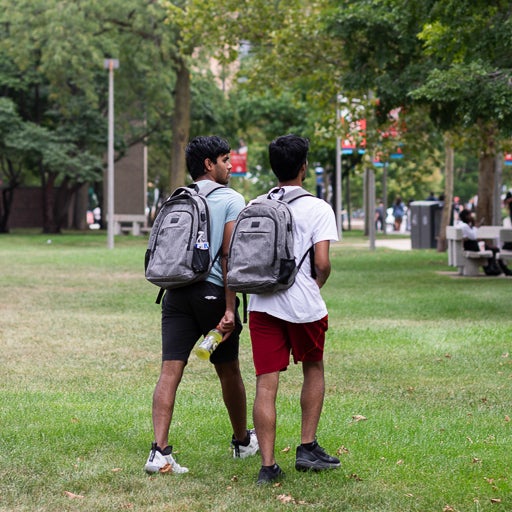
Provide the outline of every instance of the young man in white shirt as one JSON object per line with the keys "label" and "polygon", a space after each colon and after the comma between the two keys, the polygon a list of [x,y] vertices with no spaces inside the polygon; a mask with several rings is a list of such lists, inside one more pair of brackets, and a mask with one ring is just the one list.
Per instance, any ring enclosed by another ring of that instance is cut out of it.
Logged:
{"label": "young man in white shirt", "polygon": [[[301,435],[301,444],[297,447],[295,467],[299,471],[332,469],[341,466],[337,458],[329,456],[316,442],[316,433],[322,409],[325,390],[323,358],[325,335],[328,325],[327,309],[320,292],[330,273],[331,268],[329,255],[330,241],[338,240],[336,224],[333,210],[325,201],[307,195],[290,203],[294,221],[294,254],[302,256],[314,245],[314,266],[312,270],[310,258],[305,258],[293,284],[289,289],[270,294],[251,294],[249,305],[249,324],[255,369],[257,378],[253,417],[263,463],[256,483],[262,484],[279,479],[284,474],[276,462],[274,452],[276,433],[276,401],[280,372],[287,369],[292,354],[294,363],[302,363],[303,381],[300,403],[302,412]],[[293,135],[285,135],[276,139],[269,144],[269,152],[271,167],[278,180],[279,189],[273,193],[277,197],[301,186],[306,176],[309,143],[307,139]]]}

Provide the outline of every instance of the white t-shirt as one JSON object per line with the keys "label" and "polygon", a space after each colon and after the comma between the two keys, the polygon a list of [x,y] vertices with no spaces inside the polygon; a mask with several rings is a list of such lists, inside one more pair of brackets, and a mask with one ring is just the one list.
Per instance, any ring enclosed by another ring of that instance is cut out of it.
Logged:
{"label": "white t-shirt", "polygon": [[477,240],[477,228],[471,226],[464,222],[460,221],[459,222],[456,227],[462,228],[462,233],[463,239],[476,240]]}
{"label": "white t-shirt", "polygon": [[[249,302],[248,310],[268,313],[273,316],[294,323],[306,323],[316,321],[327,315],[327,309],[319,288],[315,281],[311,276],[310,257],[306,256],[293,284],[289,289],[271,294],[251,294]],[[324,201],[315,197],[307,196],[295,200],[288,205],[292,211],[294,222],[294,253],[298,264],[303,255],[309,250],[312,245],[321,241],[338,241],[338,236],[334,213],[330,205]],[[299,187],[285,186],[285,192]]]}

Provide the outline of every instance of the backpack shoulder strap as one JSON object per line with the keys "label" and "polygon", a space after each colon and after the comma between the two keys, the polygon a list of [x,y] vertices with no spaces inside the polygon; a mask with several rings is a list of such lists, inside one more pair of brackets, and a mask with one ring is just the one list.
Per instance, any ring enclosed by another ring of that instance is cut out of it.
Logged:
{"label": "backpack shoulder strap", "polygon": [[225,185],[222,185],[214,181],[210,180],[203,180],[208,182],[200,187],[196,183],[190,184],[187,188],[194,190],[199,194],[205,197],[209,195],[214,191],[220,188],[225,188]]}
{"label": "backpack shoulder strap", "polygon": [[[311,193],[301,188],[299,188],[284,194],[281,200],[289,204],[290,203],[301,197],[305,197],[309,196],[314,197]],[[317,276],[314,264],[315,251],[314,250],[314,245],[312,245],[305,253],[299,261],[298,268],[301,267],[306,257],[309,255],[310,259],[311,277],[315,280]]]}
{"label": "backpack shoulder strap", "polygon": [[299,188],[284,194],[282,200],[286,202],[286,203],[290,203],[301,197],[304,197],[309,196],[314,197],[312,194],[307,191],[303,189]]}
{"label": "backpack shoulder strap", "polygon": [[171,195],[167,197],[166,201],[177,196],[181,194],[187,194],[189,195],[193,193],[199,194],[205,197],[212,193],[215,190],[219,188],[224,188],[225,186],[212,181],[208,179],[208,184],[200,188],[204,190],[200,190],[196,183],[191,184],[186,186],[176,188],[171,194]]}
{"label": "backpack shoulder strap", "polygon": [[288,192],[284,192],[282,188],[277,187],[269,191],[270,192],[265,196],[271,200],[271,195],[277,192],[282,191],[281,195],[280,200],[287,203],[290,203],[299,198],[309,196],[314,197],[313,195],[304,189],[300,188],[297,188],[293,190]]}

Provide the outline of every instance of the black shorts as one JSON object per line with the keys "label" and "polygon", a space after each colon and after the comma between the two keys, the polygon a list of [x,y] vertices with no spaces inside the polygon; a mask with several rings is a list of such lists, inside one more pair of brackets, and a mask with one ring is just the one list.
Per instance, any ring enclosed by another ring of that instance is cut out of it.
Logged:
{"label": "black shorts", "polygon": [[[162,303],[162,360],[178,360],[187,362],[194,345],[211,329],[215,328],[225,313],[225,299],[224,288],[206,281],[202,281],[185,287],[166,291]],[[229,337],[217,347],[209,360],[214,364],[232,361],[238,359],[239,349],[239,339],[242,326],[238,312],[236,310],[235,321],[235,329]],[[237,297],[237,309],[240,302]]]}

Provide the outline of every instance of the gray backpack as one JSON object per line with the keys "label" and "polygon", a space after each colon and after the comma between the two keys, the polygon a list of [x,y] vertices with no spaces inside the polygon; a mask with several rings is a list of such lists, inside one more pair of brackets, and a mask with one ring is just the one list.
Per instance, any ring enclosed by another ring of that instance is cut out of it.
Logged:
{"label": "gray backpack", "polygon": [[[210,223],[208,205],[205,197],[215,190],[224,186],[209,180],[208,185],[203,187],[200,192],[198,186],[194,184],[176,189],[164,202],[156,218],[151,231],[145,258],[145,276],[148,281],[164,289],[171,289],[180,287],[205,279],[208,275],[217,255],[213,259],[210,250]],[[158,303],[162,294],[162,289],[157,300]]]}
{"label": "gray backpack", "polygon": [[[287,204],[301,197],[312,195],[301,188],[287,193],[280,199],[271,199],[271,194],[280,189],[274,189],[267,195],[260,196],[251,202],[240,212],[234,227],[231,239],[227,265],[227,286],[233,291],[252,294],[269,293],[287,289],[292,286],[298,271],[308,253],[314,258],[313,246],[303,255],[298,264],[294,255],[293,224],[292,212]],[[312,265],[312,274],[315,266]]]}

